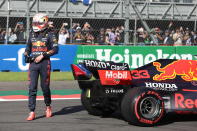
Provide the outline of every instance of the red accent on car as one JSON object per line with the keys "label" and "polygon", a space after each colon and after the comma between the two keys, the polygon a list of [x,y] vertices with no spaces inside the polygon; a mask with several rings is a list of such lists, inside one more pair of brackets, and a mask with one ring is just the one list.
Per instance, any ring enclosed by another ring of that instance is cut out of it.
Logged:
{"label": "red accent on car", "polygon": [[197,90],[184,89],[182,89],[183,91],[192,92],[197,92]]}
{"label": "red accent on car", "polygon": [[98,70],[99,75],[101,82],[102,85],[130,85],[131,83],[132,78],[131,77],[130,71],[116,70]]}
{"label": "red accent on car", "polygon": [[[156,123],[163,117],[164,113],[164,103],[162,98],[157,92],[151,91],[146,92],[148,93],[143,93],[136,99],[135,106],[135,111],[134,109],[135,113],[135,114],[137,118],[140,122],[148,124],[152,124]],[[141,98],[145,95],[147,94],[150,95],[155,95],[158,99],[162,101],[161,105],[162,107],[161,108],[161,112],[160,116],[153,121],[154,120],[151,120],[145,119],[139,116],[138,111],[138,105]]]}
{"label": "red accent on car", "polygon": [[86,73],[76,65],[72,64],[72,66],[71,64],[72,68],[74,76],[75,77],[77,77],[81,75],[85,75]]}
{"label": "red accent on car", "polygon": [[162,73],[158,74],[157,73],[154,77],[153,75],[153,80],[158,81],[169,79],[175,79],[177,75],[181,77],[184,81],[191,81],[195,80],[196,76],[197,78],[197,73],[196,69],[197,65],[197,60],[178,60],[176,61],[175,61],[169,64],[162,68],[161,67],[161,63],[157,62],[153,62],[153,66],[155,66],[158,71]]}
{"label": "red accent on car", "polygon": [[141,79],[150,78],[150,76],[148,72],[148,70],[133,70],[131,71],[132,77],[132,79]]}
{"label": "red accent on car", "polygon": [[175,111],[175,113],[183,115],[191,114],[195,114],[196,116],[197,112],[191,111]]}
{"label": "red accent on car", "polygon": [[194,100],[190,99],[184,99],[186,98],[182,95],[184,94],[176,93],[175,96],[175,107],[178,108],[188,109],[197,108],[197,99]]}

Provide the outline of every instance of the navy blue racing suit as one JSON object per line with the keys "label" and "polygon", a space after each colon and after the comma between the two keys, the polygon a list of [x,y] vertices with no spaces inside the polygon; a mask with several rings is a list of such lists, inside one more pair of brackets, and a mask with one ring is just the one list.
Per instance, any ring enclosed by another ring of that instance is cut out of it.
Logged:
{"label": "navy blue racing suit", "polygon": [[[40,32],[36,33],[34,32],[30,33],[30,36],[25,51],[27,55],[32,57],[33,59],[30,63],[29,67],[29,71],[28,78],[30,82],[29,83],[29,102],[28,104],[30,111],[34,111],[36,106],[36,103],[37,89],[39,75],[40,77],[40,82],[43,93],[44,99],[46,106],[50,106],[51,102],[51,94],[49,86],[50,84],[50,68],[51,70],[50,56],[51,56],[58,53],[58,45],[57,40],[55,36],[52,32],[48,32],[48,30],[47,30]],[[42,55],[45,57],[38,63],[34,62],[34,60],[38,55]]]}

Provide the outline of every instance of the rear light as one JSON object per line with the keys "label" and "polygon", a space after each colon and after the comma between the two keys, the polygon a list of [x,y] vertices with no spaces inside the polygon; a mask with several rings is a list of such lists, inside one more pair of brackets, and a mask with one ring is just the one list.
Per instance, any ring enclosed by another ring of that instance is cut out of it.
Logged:
{"label": "rear light", "polygon": [[74,65],[76,64],[71,64],[72,72],[73,70],[73,75],[76,81],[77,80],[88,80],[92,77],[92,73],[85,68],[82,64]]}

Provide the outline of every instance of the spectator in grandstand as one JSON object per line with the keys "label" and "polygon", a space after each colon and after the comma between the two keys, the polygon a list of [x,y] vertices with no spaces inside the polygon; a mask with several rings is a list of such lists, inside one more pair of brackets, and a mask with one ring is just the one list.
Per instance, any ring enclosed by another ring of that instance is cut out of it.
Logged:
{"label": "spectator in grandstand", "polygon": [[16,41],[17,37],[13,30],[10,28],[8,29],[8,33],[6,33],[5,38],[6,39],[8,40],[8,44],[15,44],[15,39]]}
{"label": "spectator in grandstand", "polygon": [[124,26],[120,26],[119,30],[120,36],[120,43],[124,43],[124,28],[125,30]]}
{"label": "spectator in grandstand", "polygon": [[66,28],[68,25],[68,23],[63,23],[59,32],[58,40],[58,44],[63,45],[65,45],[67,42],[68,37],[69,39],[69,33],[67,29]]}
{"label": "spectator in grandstand", "polygon": [[158,45],[162,43],[163,43],[162,32],[158,27],[151,29],[151,34],[152,34],[154,38],[154,42],[152,39],[150,43],[153,45],[155,44]]}
{"label": "spectator in grandstand", "polygon": [[90,31],[89,31],[85,33],[85,43],[92,44],[94,44],[94,37],[91,33]]}
{"label": "spectator in grandstand", "polygon": [[25,44],[26,42],[26,34],[23,22],[18,22],[15,27],[14,32],[16,34],[17,38],[15,43],[18,44]]}
{"label": "spectator in grandstand", "polygon": [[83,27],[82,30],[82,31],[84,34],[85,36],[87,32],[88,34],[91,30],[92,32],[92,28],[88,22],[86,22]]}
{"label": "spectator in grandstand", "polygon": [[177,28],[175,33],[173,35],[174,45],[177,46],[181,46],[182,45],[183,35],[181,32],[183,31],[181,27],[180,29],[178,28]]}
{"label": "spectator in grandstand", "polygon": [[0,44],[4,44],[6,31],[0,28]]}
{"label": "spectator in grandstand", "polygon": [[170,34],[171,34],[170,30],[166,30],[164,35],[163,38],[164,42],[163,40],[163,44],[169,46],[169,45],[173,45],[174,43],[174,42]]}
{"label": "spectator in grandstand", "polygon": [[156,27],[155,29],[154,27],[154,35],[156,39],[156,43],[154,44],[162,44],[163,43],[162,30],[161,32],[160,28]]}
{"label": "spectator in grandstand", "polygon": [[144,31],[143,38],[144,36],[144,44],[146,45],[150,45],[151,44],[151,40],[150,36],[147,31]]}
{"label": "spectator in grandstand", "polygon": [[147,34],[145,32],[143,27],[141,27],[137,29],[137,45],[141,46],[145,45],[145,38],[147,38]]}
{"label": "spectator in grandstand", "polygon": [[195,31],[191,31],[191,35],[193,35],[191,37],[192,45],[197,45],[197,32]]}
{"label": "spectator in grandstand", "polygon": [[81,28],[79,23],[73,23],[72,30],[71,30],[73,35],[73,37],[77,29],[77,27],[80,27]]}
{"label": "spectator in grandstand", "polygon": [[117,27],[115,31],[116,39],[116,45],[122,45],[124,42],[124,29],[121,27]]}
{"label": "spectator in grandstand", "polygon": [[[69,30],[70,38],[72,39],[75,35],[77,26],[78,27],[80,27],[80,24],[78,23],[73,23],[72,25],[72,29]],[[72,40],[71,42],[73,42]]]}
{"label": "spectator in grandstand", "polygon": [[84,37],[81,31],[81,27],[78,26],[76,29],[76,31],[73,38],[75,43],[83,43],[85,38]]}
{"label": "spectator in grandstand", "polygon": [[115,29],[114,28],[110,29],[108,28],[106,31],[106,43],[109,45],[115,45],[116,44],[116,40]]}
{"label": "spectator in grandstand", "polygon": [[192,38],[189,28],[186,28],[185,32],[183,36],[183,44],[189,46],[193,45],[192,44],[192,41],[191,36]]}
{"label": "spectator in grandstand", "polygon": [[97,39],[97,43],[100,45],[105,45],[106,44],[105,41],[106,40],[105,29],[103,28],[101,28],[99,34],[96,39]]}

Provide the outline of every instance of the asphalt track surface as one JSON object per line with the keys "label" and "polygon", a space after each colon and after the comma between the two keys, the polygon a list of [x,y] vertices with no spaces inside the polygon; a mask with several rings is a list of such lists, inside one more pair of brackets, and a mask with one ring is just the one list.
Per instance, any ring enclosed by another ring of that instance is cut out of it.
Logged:
{"label": "asphalt track surface", "polygon": [[[195,131],[197,127],[197,115],[189,115],[184,116],[174,115],[164,118],[164,120],[159,126],[155,127],[139,127],[131,125],[124,121],[121,116],[119,112],[117,112],[108,117],[104,118],[90,115],[86,112],[81,104],[80,100],[55,100],[52,105],[53,109],[53,118],[45,118],[44,113],[45,105],[44,107],[43,101],[37,101],[36,116],[35,120],[29,122],[25,120],[28,114],[27,101],[9,102],[0,102],[0,131],[146,131]],[[27,82],[0,82],[0,91],[11,90],[23,90],[27,89]],[[77,89],[78,87],[76,82],[72,81],[63,81],[59,82],[52,82],[51,88],[60,89]]]}

